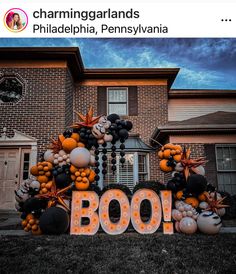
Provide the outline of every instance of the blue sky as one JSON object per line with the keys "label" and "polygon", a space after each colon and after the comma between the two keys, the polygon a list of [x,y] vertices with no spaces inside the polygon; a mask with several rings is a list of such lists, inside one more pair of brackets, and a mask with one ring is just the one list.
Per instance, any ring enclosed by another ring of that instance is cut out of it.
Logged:
{"label": "blue sky", "polygon": [[136,39],[85,39],[61,38],[55,39],[33,38],[10,39],[0,38],[0,47],[47,47],[64,47],[75,46],[80,48],[83,61],[86,68],[111,68],[118,67],[123,68],[136,67],[140,68],[145,67],[149,67],[172,68],[179,67],[180,71],[176,79],[172,88],[229,89],[236,89],[236,39],[186,39],[182,38],[174,39]]}

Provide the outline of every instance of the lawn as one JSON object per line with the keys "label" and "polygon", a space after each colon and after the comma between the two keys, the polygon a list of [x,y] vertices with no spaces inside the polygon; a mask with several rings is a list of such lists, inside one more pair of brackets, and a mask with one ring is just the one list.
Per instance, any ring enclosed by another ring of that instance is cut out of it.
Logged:
{"label": "lawn", "polygon": [[209,236],[197,234],[188,236],[180,234],[169,236],[158,233],[143,236],[136,233],[127,233],[117,236],[111,236],[101,233],[91,237],[62,235],[64,236],[28,236],[20,237],[10,236],[1,236],[0,255],[0,273],[79,273],[189,273],[236,273],[236,234],[222,234],[214,236]]}

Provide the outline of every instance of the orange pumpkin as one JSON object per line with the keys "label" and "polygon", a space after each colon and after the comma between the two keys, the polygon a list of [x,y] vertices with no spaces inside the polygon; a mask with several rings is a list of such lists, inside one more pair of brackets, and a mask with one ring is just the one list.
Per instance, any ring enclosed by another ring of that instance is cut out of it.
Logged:
{"label": "orange pumpkin", "polygon": [[61,143],[65,140],[65,138],[63,134],[61,134],[58,136],[58,140],[59,139]]}
{"label": "orange pumpkin", "polygon": [[42,184],[43,183],[47,183],[49,181],[48,177],[44,175],[41,175],[37,177],[37,181]]}
{"label": "orange pumpkin", "polygon": [[174,147],[172,143],[167,143],[169,144],[165,144],[164,147],[166,149],[173,149],[173,147]]}
{"label": "orange pumpkin", "polygon": [[179,154],[175,155],[173,157],[176,162],[180,162],[181,160],[181,155]]}
{"label": "orange pumpkin", "polygon": [[78,142],[79,142],[80,138],[80,135],[77,133],[72,133],[71,138],[72,138]]}
{"label": "orange pumpkin", "polygon": [[63,149],[67,152],[71,152],[73,149],[77,147],[77,143],[75,139],[71,138],[67,138],[63,141],[62,145]]}
{"label": "orange pumpkin", "polygon": [[37,176],[39,171],[37,166],[32,166],[30,170],[30,172],[33,176]]}
{"label": "orange pumpkin", "polygon": [[176,154],[176,151],[175,150],[171,150],[170,155],[171,153],[171,157],[172,156]]}
{"label": "orange pumpkin", "polygon": [[197,198],[191,197],[189,197],[185,199],[185,203],[190,204],[192,207],[197,208],[199,204],[199,202]]}
{"label": "orange pumpkin", "polygon": [[171,166],[167,166],[167,164],[168,160],[164,159],[160,161],[160,169],[165,172],[171,172],[173,170]]}
{"label": "orange pumpkin", "polygon": [[179,150],[181,152],[182,151],[182,147],[179,145],[175,145],[174,148],[175,150]]}

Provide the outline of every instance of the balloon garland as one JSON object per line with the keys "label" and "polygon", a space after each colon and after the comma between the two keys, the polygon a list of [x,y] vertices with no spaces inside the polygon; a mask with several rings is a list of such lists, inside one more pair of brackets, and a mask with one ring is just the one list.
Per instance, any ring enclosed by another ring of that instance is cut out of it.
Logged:
{"label": "balloon garland", "polygon": [[177,232],[188,234],[193,234],[198,230],[207,234],[214,234],[218,233],[222,225],[221,217],[225,214],[225,209],[227,205],[223,204],[224,198],[218,193],[213,185],[207,183],[205,176],[205,170],[203,165],[207,162],[204,157],[193,159],[191,157],[191,153],[190,149],[183,148],[179,145],[168,143],[161,147],[162,148],[158,151],[158,155],[160,162],[160,168],[164,173],[172,172],[172,178],[167,182],[166,187],[167,189],[172,191],[174,201],[173,203],[174,207],[172,211],[172,217],[175,222],[175,228]]}
{"label": "balloon garland", "polygon": [[[74,123],[71,128],[66,130],[55,139],[51,139],[51,143],[48,150],[47,149],[37,164],[30,169],[30,178],[22,182],[19,189],[15,191],[16,203],[16,209],[21,212],[22,224],[24,230],[33,234],[56,234],[65,233],[68,229],[69,225],[70,203],[73,189],[74,191],[92,190],[96,192],[101,192],[96,185],[100,179],[100,168],[104,179],[107,173],[108,162],[107,149],[107,143],[112,141],[112,164],[111,171],[115,172],[116,161],[114,161],[116,148],[116,143],[119,139],[123,144],[124,140],[128,138],[128,133],[132,128],[132,124],[130,121],[120,120],[119,115],[113,114],[107,116],[93,116],[93,107],[91,107],[86,115],[76,112],[80,121]],[[100,156],[101,153],[102,167],[100,167]]]}

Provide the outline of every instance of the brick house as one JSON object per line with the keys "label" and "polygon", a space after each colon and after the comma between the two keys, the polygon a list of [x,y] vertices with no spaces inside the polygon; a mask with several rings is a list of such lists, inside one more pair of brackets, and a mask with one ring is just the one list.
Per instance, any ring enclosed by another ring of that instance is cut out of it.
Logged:
{"label": "brick house", "polygon": [[156,142],[164,143],[170,141],[176,143],[186,143],[191,149],[194,156],[206,156],[211,160],[206,167],[206,174],[212,183],[231,193],[236,193],[236,125],[235,121],[236,105],[236,90],[172,90],[171,87],[178,73],[179,68],[117,69],[85,69],[78,48],[0,48],[0,191],[0,208],[12,208],[13,190],[23,179],[27,178],[30,166],[37,162],[37,156],[44,151],[48,145],[50,137],[55,137],[73,123],[75,119],[74,110],[85,113],[90,105],[94,106],[96,114],[107,114],[116,112],[126,119],[132,120],[134,126],[131,136],[126,143],[126,155],[127,159],[124,169],[120,169],[116,176],[109,174],[106,180],[99,183],[101,187],[111,182],[123,182],[131,188],[140,180],[158,180],[163,181],[167,178],[159,170],[159,165],[155,150]]}

